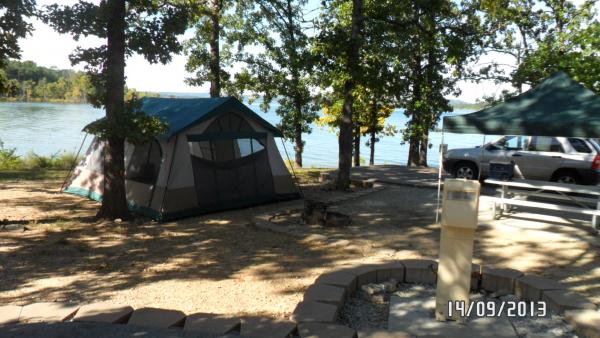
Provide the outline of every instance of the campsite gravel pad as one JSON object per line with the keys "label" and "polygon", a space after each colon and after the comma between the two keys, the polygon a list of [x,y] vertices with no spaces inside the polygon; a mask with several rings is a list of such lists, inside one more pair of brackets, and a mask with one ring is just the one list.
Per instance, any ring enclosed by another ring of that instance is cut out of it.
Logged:
{"label": "campsite gravel pad", "polygon": [[[359,291],[355,296],[347,300],[340,314],[339,323],[357,329],[387,329],[391,331],[398,329],[399,323],[395,322],[388,323],[388,320],[395,321],[394,314],[390,315],[390,302],[378,303],[371,302],[364,297],[363,291]],[[431,323],[434,327],[437,323],[434,318],[436,288],[430,285],[412,284],[399,284],[399,290],[389,295],[393,299],[391,307],[411,313],[407,315],[413,323],[422,320],[425,323]],[[564,321],[563,317],[549,311],[545,317],[506,317],[518,337],[531,337],[535,336],[554,337],[578,337],[571,326]],[[489,294],[479,293],[474,293],[470,295],[472,301],[496,302],[497,309],[502,301],[511,301],[517,299],[512,295],[506,295],[496,299]],[[476,320],[472,315],[471,322]]]}
{"label": "campsite gravel pad", "polygon": [[363,291],[359,291],[356,296],[347,299],[340,313],[339,323],[357,330],[367,328],[386,329],[387,325],[389,308],[389,301],[382,303],[375,303],[365,299],[362,294]]}

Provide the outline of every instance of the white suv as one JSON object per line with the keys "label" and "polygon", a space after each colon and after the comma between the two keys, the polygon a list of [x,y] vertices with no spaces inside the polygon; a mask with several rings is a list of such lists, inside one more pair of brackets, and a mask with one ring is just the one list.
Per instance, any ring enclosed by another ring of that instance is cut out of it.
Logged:
{"label": "white suv", "polygon": [[481,169],[481,176],[486,178],[489,174],[489,162],[506,162],[515,161],[515,177],[530,179],[554,181],[565,183],[597,185],[600,174],[600,146],[593,139],[557,137],[505,136],[482,147],[449,150],[444,155],[443,167],[445,171],[458,178],[477,179]]}

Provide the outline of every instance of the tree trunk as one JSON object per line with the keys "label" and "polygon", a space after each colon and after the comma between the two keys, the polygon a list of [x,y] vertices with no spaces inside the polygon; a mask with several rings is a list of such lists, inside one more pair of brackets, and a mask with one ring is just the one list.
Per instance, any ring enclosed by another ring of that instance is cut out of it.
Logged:
{"label": "tree trunk", "polygon": [[220,65],[220,44],[219,40],[220,36],[220,7],[220,0],[212,0],[210,13],[211,31],[211,36],[209,44],[210,46],[210,62],[209,67],[211,84],[210,82],[210,97],[219,97],[221,92],[220,73],[221,72]]}
{"label": "tree trunk", "polygon": [[[408,166],[418,166],[420,158],[420,144],[421,136],[419,131],[423,122],[421,118],[422,112],[421,102],[423,95],[421,88],[423,81],[424,81],[422,71],[421,36],[413,36],[413,42],[412,69],[412,88],[411,121],[409,125],[410,130],[409,143]],[[413,21],[420,25],[420,11],[415,8],[413,14]]]}
{"label": "tree trunk", "polygon": [[370,135],[370,152],[369,165],[372,166],[374,165],[375,145],[376,139],[376,134],[374,130],[373,130]]}
{"label": "tree trunk", "polygon": [[350,171],[352,156],[352,135],[353,101],[352,92],[355,86],[355,80],[359,62],[360,37],[362,25],[362,8],[363,4],[362,0],[352,0],[353,6],[352,10],[351,29],[351,38],[348,44],[348,54],[346,67],[349,77],[344,84],[343,97],[344,97],[339,137],[339,154],[338,173],[336,183],[336,188],[340,190],[348,190],[350,182]]}
{"label": "tree trunk", "polygon": [[302,129],[303,125],[302,116],[302,99],[299,90],[300,84],[299,59],[296,48],[296,36],[294,30],[294,19],[295,13],[292,6],[292,1],[288,0],[285,13],[286,19],[286,26],[288,35],[290,40],[289,54],[291,63],[289,65],[292,83],[292,89],[290,93],[293,99],[295,112],[293,114],[293,124],[295,148],[295,162],[298,167],[303,167],[302,158],[304,145],[304,141],[302,139]]}
{"label": "tree trunk", "polygon": [[360,141],[361,137],[360,132],[360,128],[355,128],[354,138],[353,142],[354,142],[353,148],[354,147],[353,155],[354,157],[354,166],[359,168],[360,164]]}
{"label": "tree trunk", "polygon": [[[126,12],[125,5],[125,0],[110,0],[108,4],[109,12],[107,27],[107,41],[106,86],[106,117],[110,125],[117,125],[124,109],[125,65],[125,30],[126,26],[125,19]],[[125,219],[130,217],[126,199],[124,176],[124,137],[109,137],[104,150],[104,188],[102,204],[97,216],[101,218],[114,219],[118,218]]]}
{"label": "tree trunk", "polygon": [[409,147],[408,162],[408,166],[418,166],[419,164],[420,150],[420,145],[419,138],[416,136],[411,136],[409,139]]}
{"label": "tree trunk", "polygon": [[373,102],[371,106],[370,119],[371,126],[370,127],[370,152],[369,165],[374,166],[375,144],[377,140],[376,135],[377,137],[377,127],[378,123],[377,114],[377,104],[376,100],[373,100]]}
{"label": "tree trunk", "polygon": [[427,158],[429,142],[429,130],[425,131],[421,139],[420,144],[419,162],[419,166],[423,166],[426,167],[428,166],[427,162]]}
{"label": "tree trunk", "polygon": [[301,122],[296,122],[294,127],[295,155],[295,162],[298,167],[302,167],[303,166],[302,162],[302,158],[304,143],[302,139],[302,127],[300,123]]}

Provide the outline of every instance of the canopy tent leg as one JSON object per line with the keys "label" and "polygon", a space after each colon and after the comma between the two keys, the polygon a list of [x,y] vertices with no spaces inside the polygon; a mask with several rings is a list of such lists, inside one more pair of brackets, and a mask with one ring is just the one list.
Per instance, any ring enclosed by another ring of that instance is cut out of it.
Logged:
{"label": "canopy tent leg", "polygon": [[440,200],[441,190],[441,184],[443,165],[443,156],[444,134],[444,130],[442,127],[442,132],[441,141],[439,149],[439,160],[438,167],[439,165],[438,174],[437,196],[436,207],[436,216],[435,223],[438,223],[439,219]]}
{"label": "canopy tent leg", "polygon": [[[599,230],[600,230],[600,223],[598,218],[595,214],[592,219],[592,224],[594,229]],[[597,210],[600,210],[600,197],[599,195],[598,200],[596,207]]]}
{"label": "canopy tent leg", "polygon": [[480,154],[478,176],[478,180],[481,180],[481,176],[482,168],[484,157],[484,148],[486,141],[486,134],[484,134],[483,137]]}

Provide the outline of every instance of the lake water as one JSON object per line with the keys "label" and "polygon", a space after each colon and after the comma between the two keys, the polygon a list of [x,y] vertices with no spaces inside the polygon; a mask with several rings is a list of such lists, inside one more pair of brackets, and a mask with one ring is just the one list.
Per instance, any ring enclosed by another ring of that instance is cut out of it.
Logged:
{"label": "lake water", "polygon": [[[27,103],[0,103],[0,139],[4,144],[4,148],[16,148],[18,154],[25,154],[30,151],[43,155],[49,155],[64,151],[77,152],[85,134],[80,130],[87,124],[103,116],[105,111],[83,104]],[[337,167],[338,150],[337,136],[327,128],[314,126],[312,133],[304,135],[305,142],[304,163],[306,167]],[[408,144],[402,144],[401,134],[391,137],[382,137],[376,145],[375,158],[375,164],[406,164],[408,149]],[[482,135],[458,135],[446,133],[444,142],[449,144],[449,148],[468,147],[482,144]],[[430,142],[432,146],[429,155],[429,166],[438,166],[438,157],[437,152],[441,138],[441,133],[432,133]],[[275,114],[276,104],[272,104],[270,112],[265,113],[261,112],[257,103],[249,106],[269,122],[277,124],[279,117]],[[407,120],[401,109],[397,111],[386,122],[403,128]],[[361,156],[368,163],[369,149],[365,144],[367,139],[362,139]],[[294,158],[292,143],[285,143],[290,158]],[[278,146],[283,158],[286,159],[286,153],[278,140]],[[464,111],[454,111],[454,114],[468,113]],[[86,143],[90,142],[91,136],[89,136]]]}

